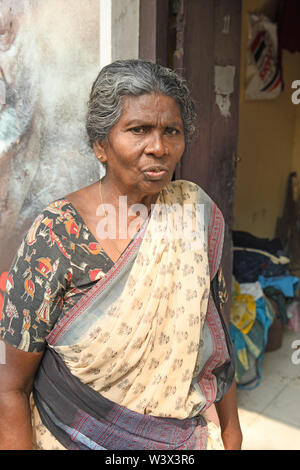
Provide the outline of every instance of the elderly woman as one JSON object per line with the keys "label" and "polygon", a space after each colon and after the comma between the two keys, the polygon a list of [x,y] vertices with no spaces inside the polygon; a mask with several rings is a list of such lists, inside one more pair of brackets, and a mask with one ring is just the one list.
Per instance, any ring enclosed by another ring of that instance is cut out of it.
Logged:
{"label": "elderly woman", "polygon": [[223,297],[220,263],[223,239],[224,221],[219,209],[200,187],[188,181],[172,181],[173,173],[195,128],[194,105],[185,82],[169,69],[144,61],[129,60],[116,62],[102,69],[92,87],[88,109],[87,130],[95,154],[106,170],[102,180],[53,202],[37,217],[18,250],[8,278],[0,329],[6,348],[6,365],[0,366],[0,446],[5,449],[121,449],[198,450],[219,447],[213,437],[215,426],[207,417],[207,410],[215,402],[221,427],[221,434],[225,449],[240,449],[241,437],[236,405],[232,346],[220,311]]}

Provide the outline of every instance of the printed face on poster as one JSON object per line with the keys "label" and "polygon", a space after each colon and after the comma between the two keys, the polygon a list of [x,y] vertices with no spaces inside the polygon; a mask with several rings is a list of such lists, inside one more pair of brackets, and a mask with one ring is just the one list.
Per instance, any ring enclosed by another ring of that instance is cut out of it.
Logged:
{"label": "printed face on poster", "polygon": [[100,177],[99,165],[88,145],[85,130],[86,107],[90,88],[99,71],[99,0],[26,0],[0,0],[0,275],[8,269],[24,234],[42,209],[50,202],[91,183]]}

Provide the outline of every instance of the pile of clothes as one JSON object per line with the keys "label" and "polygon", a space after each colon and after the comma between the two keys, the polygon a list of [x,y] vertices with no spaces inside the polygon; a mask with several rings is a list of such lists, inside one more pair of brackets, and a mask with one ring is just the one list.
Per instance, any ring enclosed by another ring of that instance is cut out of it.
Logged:
{"label": "pile of clothes", "polygon": [[232,297],[230,320],[230,332],[236,351],[236,379],[238,387],[251,389],[257,386],[261,379],[261,361],[268,344],[273,325],[277,320],[283,328],[285,324],[295,329],[295,317],[299,312],[300,304],[297,299],[297,293],[300,286],[299,278],[291,275],[287,269],[290,259],[285,255],[279,238],[272,240],[262,238],[258,238],[247,232],[233,231],[233,274]]}

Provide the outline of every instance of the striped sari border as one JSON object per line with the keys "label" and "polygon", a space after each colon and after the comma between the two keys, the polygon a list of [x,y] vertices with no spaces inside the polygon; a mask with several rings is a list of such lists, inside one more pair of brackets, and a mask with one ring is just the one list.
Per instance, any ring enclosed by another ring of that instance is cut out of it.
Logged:
{"label": "striped sari border", "polygon": [[209,228],[208,250],[208,254],[210,274],[212,280],[215,276],[219,267],[221,259],[224,235],[224,219],[222,214],[220,210],[217,205],[213,203],[212,208],[210,215]]}

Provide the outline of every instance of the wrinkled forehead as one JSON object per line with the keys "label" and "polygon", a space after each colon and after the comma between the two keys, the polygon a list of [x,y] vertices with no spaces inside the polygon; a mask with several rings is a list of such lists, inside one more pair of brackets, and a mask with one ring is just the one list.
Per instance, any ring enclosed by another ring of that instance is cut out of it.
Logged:
{"label": "wrinkled forehead", "polygon": [[182,115],[180,107],[176,101],[172,97],[159,93],[148,93],[136,96],[132,95],[125,95],[122,99],[122,109],[121,118],[127,117],[132,119],[136,118],[138,119],[144,117],[150,118],[164,115],[165,120],[182,122]]}

